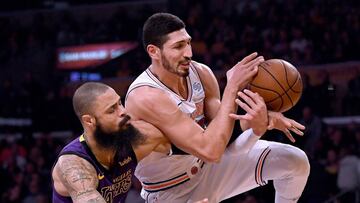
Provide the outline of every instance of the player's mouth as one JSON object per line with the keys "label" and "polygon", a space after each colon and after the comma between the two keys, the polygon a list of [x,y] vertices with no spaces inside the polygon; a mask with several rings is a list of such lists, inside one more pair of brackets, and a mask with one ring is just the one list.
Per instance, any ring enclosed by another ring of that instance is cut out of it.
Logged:
{"label": "player's mouth", "polygon": [[190,64],[190,60],[189,62],[184,62],[180,63],[180,66],[187,67],[188,68]]}

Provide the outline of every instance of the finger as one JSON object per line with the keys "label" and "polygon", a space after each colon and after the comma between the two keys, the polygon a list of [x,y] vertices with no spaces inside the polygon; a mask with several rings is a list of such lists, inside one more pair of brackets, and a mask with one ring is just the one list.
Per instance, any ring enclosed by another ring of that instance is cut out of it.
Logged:
{"label": "finger", "polygon": [[292,122],[292,126],[296,127],[296,128],[301,130],[305,130],[305,126],[293,120],[292,120],[291,124]]}
{"label": "finger", "polygon": [[255,103],[258,104],[265,104],[265,103],[262,97],[257,93],[255,93],[247,89],[244,89],[244,93],[252,98]]}
{"label": "finger", "polygon": [[229,118],[230,117],[236,120],[251,120],[252,118],[252,116],[248,114],[242,115],[233,114],[229,114]]}
{"label": "finger", "polygon": [[236,114],[231,113],[230,115],[229,113],[229,117],[233,118],[235,120],[240,120],[240,116]]}
{"label": "finger", "polygon": [[303,132],[298,129],[294,126],[292,126],[288,129],[300,136],[303,136],[305,134]]}
{"label": "finger", "polygon": [[254,110],[253,110],[248,106],[249,105],[245,103],[238,99],[236,99],[235,102],[244,110],[248,113],[250,114],[254,114],[255,113]]}
{"label": "finger", "polygon": [[254,68],[260,64],[260,63],[264,62],[264,58],[261,56],[260,56],[255,59],[251,61],[246,64],[243,65],[245,65],[249,68],[253,69]]}
{"label": "finger", "polygon": [[254,78],[258,72],[258,65],[251,67],[246,67],[250,70],[248,72],[244,74],[244,77],[248,78],[249,81],[247,82],[251,82]]}
{"label": "finger", "polygon": [[294,137],[292,135],[288,129],[286,129],[283,131],[290,141],[294,143],[295,141]]}
{"label": "finger", "polygon": [[241,64],[245,64],[254,59],[258,54],[257,52],[254,52],[249,55],[243,58],[239,63]]}
{"label": "finger", "polygon": [[248,95],[243,92],[239,91],[238,94],[239,97],[243,99],[246,103],[248,105],[252,108],[252,109],[256,107],[256,104],[253,99],[251,95]]}
{"label": "finger", "polygon": [[254,67],[253,68],[250,72],[251,75],[254,76],[258,73],[258,65],[257,65]]}

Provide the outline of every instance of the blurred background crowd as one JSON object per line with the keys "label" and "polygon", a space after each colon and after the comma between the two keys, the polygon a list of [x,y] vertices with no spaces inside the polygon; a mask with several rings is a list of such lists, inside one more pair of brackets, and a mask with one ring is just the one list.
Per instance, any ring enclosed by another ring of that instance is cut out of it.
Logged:
{"label": "blurred background crowd", "polygon": [[[81,133],[81,127],[72,109],[71,99],[74,89],[83,82],[92,79],[86,76],[93,73],[99,75],[101,81],[112,84],[122,97],[131,81],[150,64],[148,57],[141,44],[141,34],[143,22],[153,13],[161,11],[173,13],[185,21],[189,33],[192,37],[193,59],[207,64],[215,72],[221,87],[226,83],[224,72],[246,55],[254,51],[258,52],[266,58],[281,58],[294,64],[302,74],[304,89],[300,102],[286,114],[307,126],[304,137],[298,138],[295,144],[306,151],[311,163],[311,172],[307,186],[300,202],[318,203],[327,201],[350,202],[360,202],[360,118],[360,2],[356,0],[339,1],[333,0],[216,0],[205,1],[197,0],[168,1],[164,0],[132,1],[104,1],[86,0],[73,2],[36,0],[31,3],[24,1],[9,1],[0,7],[0,178],[0,202],[50,202],[52,188],[50,171],[58,153],[67,142]],[[139,44],[136,48],[106,63],[75,71],[82,76],[74,81],[73,70],[64,70],[57,68],[57,50],[61,47],[103,43],[121,42],[132,41]],[[254,203],[272,202],[274,193],[272,187],[266,186],[232,198],[224,202]],[[264,139],[287,142],[283,135],[278,132],[269,132]],[[138,197],[139,184],[135,184],[129,202],[135,202]]]}

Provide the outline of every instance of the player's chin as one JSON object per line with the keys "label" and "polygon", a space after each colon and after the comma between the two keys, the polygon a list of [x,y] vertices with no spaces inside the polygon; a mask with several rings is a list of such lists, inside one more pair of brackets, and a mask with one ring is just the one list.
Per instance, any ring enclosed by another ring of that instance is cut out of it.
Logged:
{"label": "player's chin", "polygon": [[178,76],[179,75],[182,77],[187,77],[189,74],[189,69],[187,68],[185,69],[181,68],[183,69],[180,68],[178,72]]}

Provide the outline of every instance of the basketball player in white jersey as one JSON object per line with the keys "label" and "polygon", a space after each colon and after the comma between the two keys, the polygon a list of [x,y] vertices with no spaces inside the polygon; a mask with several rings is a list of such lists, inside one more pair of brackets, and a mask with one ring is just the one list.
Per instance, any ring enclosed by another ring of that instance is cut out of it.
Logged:
{"label": "basketball player in white jersey", "polygon": [[[269,129],[275,128],[281,130],[293,141],[290,130],[301,136],[304,127],[298,123],[285,117],[280,113],[268,112],[263,100],[259,95],[244,89],[258,71],[258,64],[265,60],[255,53],[246,57],[233,67],[226,73],[227,83],[221,100],[217,81],[210,68],[205,65],[192,60],[191,38],[185,29],[184,23],[176,16],[165,13],[153,14],[145,23],[143,30],[143,43],[151,59],[151,65],[130,85],[125,104],[128,111],[134,118],[144,120],[154,125],[161,130],[173,145],[171,153],[166,155],[154,152],[140,162],[135,173],[143,185],[142,196],[147,202],[190,202],[207,197],[210,202],[218,202],[267,183],[268,180],[274,180],[274,186],[276,191],[275,202],[279,203],[292,202],[297,202],[305,186],[309,172],[309,163],[304,151],[292,146],[258,139]],[[232,143],[227,147],[234,125],[234,119],[240,119],[244,132]],[[238,105],[246,111],[246,115],[235,115]],[[236,99],[238,95],[242,100]]]}

